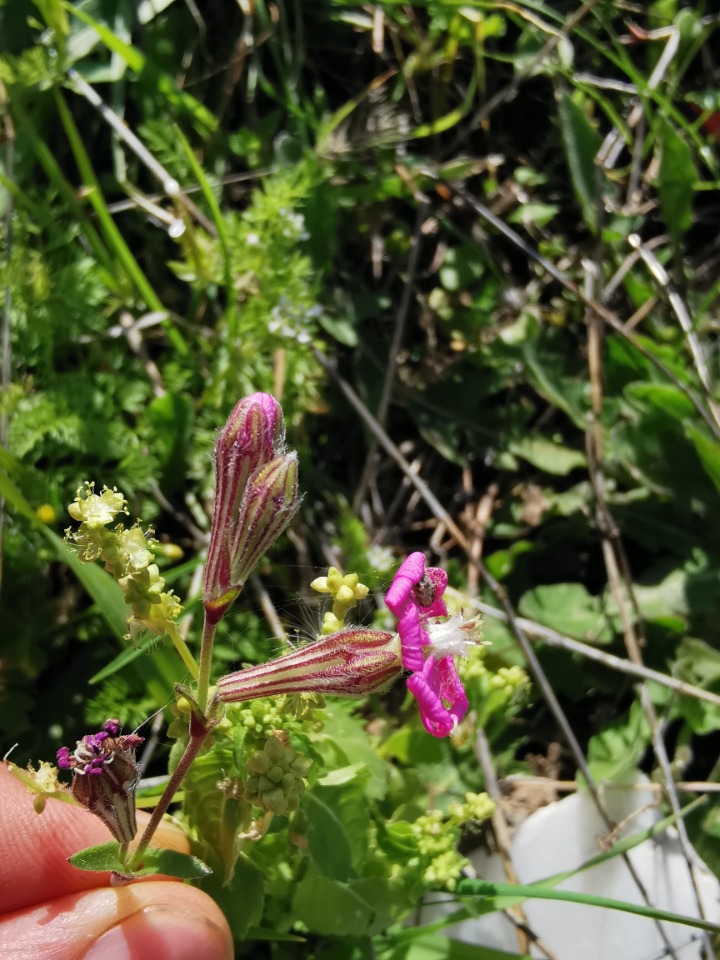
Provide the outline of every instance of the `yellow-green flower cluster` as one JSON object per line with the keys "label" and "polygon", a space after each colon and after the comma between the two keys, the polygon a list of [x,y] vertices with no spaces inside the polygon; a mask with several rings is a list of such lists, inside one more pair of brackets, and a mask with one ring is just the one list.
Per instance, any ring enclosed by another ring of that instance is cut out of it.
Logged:
{"label": "yellow-green flower cluster", "polygon": [[441,811],[435,810],[417,818],[411,827],[423,865],[423,882],[430,887],[438,887],[453,890],[467,861],[455,848],[460,835],[457,829],[452,829]]}
{"label": "yellow-green flower cluster", "polygon": [[458,670],[471,700],[477,707],[476,722],[481,725],[487,724],[491,717],[507,713],[518,708],[530,686],[530,681],[526,671],[519,666],[502,666],[493,670],[486,661],[487,648],[477,647],[470,651],[469,656],[458,664]]}
{"label": "yellow-green flower cluster", "polygon": [[125,602],[131,607],[132,615],[129,620],[130,637],[135,637],[142,629],[162,637],[174,624],[182,609],[174,592],[164,590],[165,582],[153,560],[153,546],[156,542],[152,536],[152,531],[143,531],[137,523],[127,529],[123,523],[117,523],[112,530],[108,528],[118,515],[127,512],[125,497],[115,488],[104,487],[97,495],[91,482],[78,489],[74,502],[68,508],[71,517],[81,524],[75,532],[69,528],[66,532],[66,539],[75,545],[80,560],[84,562],[103,561],[106,570],[117,580],[125,595]]}
{"label": "yellow-green flower cluster", "polygon": [[312,589],[321,594],[329,594],[333,600],[331,611],[325,612],[322,629],[322,634],[327,635],[338,632],[343,629],[345,617],[349,611],[355,607],[358,601],[366,598],[370,589],[360,582],[358,574],[352,573],[344,575],[334,567],[330,567],[327,576],[315,579],[310,585]]}
{"label": "yellow-green flower cluster", "polygon": [[479,794],[467,792],[463,802],[456,802],[450,805],[447,811],[433,810],[418,818],[411,826],[416,842],[418,851],[424,863],[423,879],[426,884],[432,887],[442,887],[449,890],[454,889],[463,869],[467,866],[467,860],[456,849],[462,827],[467,823],[476,824],[488,819],[494,811],[494,804],[485,792]]}

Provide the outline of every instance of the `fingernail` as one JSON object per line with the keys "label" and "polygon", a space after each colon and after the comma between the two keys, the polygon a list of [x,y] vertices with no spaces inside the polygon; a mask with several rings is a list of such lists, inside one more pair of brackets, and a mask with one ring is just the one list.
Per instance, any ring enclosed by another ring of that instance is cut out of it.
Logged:
{"label": "fingernail", "polygon": [[195,914],[180,914],[163,908],[147,908],[128,917],[107,931],[93,943],[85,955],[85,960],[142,960],[148,956],[156,960],[225,960],[229,955],[227,942],[223,931],[205,917]]}

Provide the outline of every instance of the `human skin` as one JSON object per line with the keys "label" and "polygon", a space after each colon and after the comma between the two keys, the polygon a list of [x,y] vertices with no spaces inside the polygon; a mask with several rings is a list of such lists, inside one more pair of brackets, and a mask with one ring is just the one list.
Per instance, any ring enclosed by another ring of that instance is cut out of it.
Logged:
{"label": "human skin", "polygon": [[[226,919],[211,897],[191,886],[171,879],[151,879],[111,888],[109,874],[77,870],[66,859],[83,848],[111,840],[107,827],[86,810],[49,798],[41,816],[34,811],[32,794],[10,773],[6,764],[0,764],[0,951],[4,960],[151,960],[229,960],[233,957],[232,940]],[[187,852],[189,843],[179,830],[164,824],[156,835],[156,845]],[[140,813],[138,817],[141,828],[147,818]]]}

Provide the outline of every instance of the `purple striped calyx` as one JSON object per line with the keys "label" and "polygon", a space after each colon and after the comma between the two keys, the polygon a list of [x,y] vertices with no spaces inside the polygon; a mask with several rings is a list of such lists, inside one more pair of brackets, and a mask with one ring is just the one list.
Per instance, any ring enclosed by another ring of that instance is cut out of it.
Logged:
{"label": "purple striped calyx", "polygon": [[219,434],[215,448],[216,493],[212,530],[205,571],[203,596],[207,619],[216,624],[237,597],[255,565],[290,523],[299,505],[297,453],[286,451],[283,419],[281,405],[270,394],[256,393],[239,401]]}

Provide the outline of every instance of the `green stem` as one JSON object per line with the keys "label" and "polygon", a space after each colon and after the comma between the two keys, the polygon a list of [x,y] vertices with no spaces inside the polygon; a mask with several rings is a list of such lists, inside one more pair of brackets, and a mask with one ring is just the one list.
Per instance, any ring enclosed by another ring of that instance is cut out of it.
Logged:
{"label": "green stem", "polygon": [[177,652],[194,680],[198,680],[198,666],[183,638],[174,624],[167,624],[167,632]]}
{"label": "green stem", "polygon": [[128,866],[134,870],[142,861],[142,857],[163,817],[167,811],[181,783],[204,744],[215,723],[199,718],[194,711],[190,720],[190,737],[183,754],[172,774],[148,823],[138,846],[131,857]]}
{"label": "green stem", "polygon": [[204,619],[200,655],[198,679],[198,688],[197,703],[200,711],[204,712],[207,703],[214,638],[217,627],[217,622],[209,618],[206,609]]}
{"label": "green stem", "polygon": [[119,855],[121,863],[124,865],[127,863],[128,842],[120,844]]}

